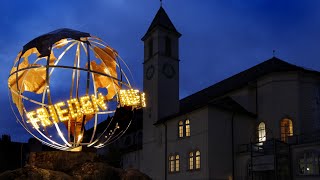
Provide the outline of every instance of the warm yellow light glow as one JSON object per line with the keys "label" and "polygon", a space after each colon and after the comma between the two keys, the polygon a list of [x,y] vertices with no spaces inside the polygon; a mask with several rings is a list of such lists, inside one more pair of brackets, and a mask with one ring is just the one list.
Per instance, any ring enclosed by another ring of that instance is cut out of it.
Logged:
{"label": "warm yellow light glow", "polygon": [[200,156],[200,151],[196,151],[196,159],[195,164],[196,162],[195,169],[200,169],[201,164],[200,161],[201,163]]}
{"label": "warm yellow light glow", "polygon": [[69,115],[66,113],[68,113],[68,109],[61,109],[61,107],[65,106],[65,103],[64,102],[60,102],[54,105],[54,106],[57,112],[58,116],[60,120],[61,121],[65,121],[69,120]]}
{"label": "warm yellow light glow", "polygon": [[31,123],[32,124],[34,128],[38,129],[39,127],[37,123],[38,122],[40,121],[38,117],[37,119],[36,115],[35,117],[36,113],[35,111],[31,111],[27,113],[26,116],[27,116],[29,120],[28,119],[27,123]]}
{"label": "warm yellow light glow", "polygon": [[97,99],[94,95],[91,95],[91,98],[94,109],[97,112],[99,112],[99,106],[102,110],[106,110],[107,108],[107,107],[104,101],[105,101],[105,100],[104,96],[100,93],[99,92],[98,97]]}
{"label": "warm yellow light glow", "polygon": [[262,122],[258,125],[258,141],[261,142],[266,141],[266,131],[265,124],[266,123]]}
{"label": "warm yellow light glow", "polygon": [[145,99],[145,95],[144,93],[140,93],[139,90],[130,89],[128,90],[120,90],[120,95],[119,93],[120,100],[120,104],[122,107],[125,106],[131,106],[135,108],[147,107],[146,106]]}
{"label": "warm yellow light glow", "polygon": [[146,107],[145,93],[141,93],[141,105],[142,107]]}
{"label": "warm yellow light glow", "polygon": [[82,116],[81,107],[80,109],[80,104],[76,98],[74,98],[72,99],[67,101],[69,110],[70,113],[72,118],[74,119],[75,118],[80,117]]}
{"label": "warm yellow light glow", "polygon": [[190,129],[190,120],[186,120],[185,123],[186,133],[186,137],[189,137],[191,132]]}
{"label": "warm yellow light glow", "polygon": [[87,94],[87,96],[84,96],[80,98],[80,102],[82,109],[82,113],[85,115],[89,115],[94,113],[94,108],[93,110],[92,104],[90,100],[90,98]]}
{"label": "warm yellow light glow", "polygon": [[287,142],[289,136],[293,136],[293,124],[291,119],[285,118],[286,119],[282,119],[280,122],[281,134],[281,140],[285,142]]}
{"label": "warm yellow light glow", "polygon": [[[16,120],[26,131],[43,144],[56,149],[68,151],[81,151],[82,147],[91,147],[102,148],[121,137],[126,132],[133,121],[135,110],[146,106],[145,98],[149,95],[133,89],[130,81],[133,77],[131,72],[126,63],[118,54],[115,50],[107,45],[102,40],[87,33],[66,29],[59,29],[59,30],[48,33],[55,41],[46,44],[47,39],[42,37],[38,37],[28,43],[38,47],[30,46],[19,52],[10,71],[8,79],[8,87],[10,91],[12,104],[11,108],[15,114]],[[129,104],[122,108],[120,102],[120,89],[130,89],[124,100]],[[56,77],[67,71],[70,72],[62,78]],[[67,33],[68,37],[61,37],[58,33]],[[181,161],[174,167],[181,170]],[[107,127],[100,127],[99,123],[107,123]],[[40,46],[48,51],[39,51]],[[70,63],[63,63],[71,59]],[[92,132],[87,132],[88,129],[92,129]],[[127,122],[121,124],[122,120]],[[109,121],[111,117],[112,122]]]}
{"label": "warm yellow light glow", "polygon": [[78,134],[77,144],[79,144],[83,136],[82,135],[81,133],[79,136]]}
{"label": "warm yellow light glow", "polygon": [[53,105],[49,105],[48,107],[50,114],[50,116],[52,120],[52,122],[54,122],[58,123],[59,121],[58,117]]}
{"label": "warm yellow light glow", "polygon": [[193,170],[194,168],[194,157],[193,152],[190,152],[189,155],[189,170]]}
{"label": "warm yellow light glow", "polygon": [[49,115],[46,108],[42,107],[43,108],[40,108],[36,110],[38,118],[40,119],[42,126],[45,126],[43,127],[47,126],[52,125],[52,123],[49,119]]}
{"label": "warm yellow light glow", "polygon": [[178,154],[177,156],[176,154],[175,165],[175,170],[177,173],[180,169],[180,160],[178,159],[180,159]]}
{"label": "warm yellow light glow", "polygon": [[90,96],[87,95],[79,98],[80,102],[76,97],[67,101],[68,108],[65,102],[59,102],[53,105],[50,105],[46,108],[42,107],[34,111],[27,112],[27,119],[28,117],[27,123],[31,123],[35,128],[39,129],[39,122],[43,127],[51,125],[55,122],[56,123],[70,120],[71,119],[78,119],[85,115],[92,115],[101,110],[108,110],[105,101],[105,97],[100,92],[96,98],[93,94],[90,101]]}
{"label": "warm yellow light glow", "polygon": [[181,139],[184,135],[183,130],[184,130],[183,125],[184,125],[183,121],[179,121],[179,136]]}

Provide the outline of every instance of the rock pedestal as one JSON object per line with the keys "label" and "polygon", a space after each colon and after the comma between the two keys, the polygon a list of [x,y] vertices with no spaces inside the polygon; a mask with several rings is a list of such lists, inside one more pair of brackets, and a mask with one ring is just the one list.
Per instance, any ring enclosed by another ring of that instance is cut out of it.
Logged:
{"label": "rock pedestal", "polygon": [[0,179],[24,179],[28,180],[39,179],[100,179],[125,180],[138,179],[145,180],[149,180],[150,178],[137,170],[131,169],[124,170],[110,166],[106,163],[101,160],[97,154],[90,152],[76,152],[54,151],[48,152],[31,152],[29,158],[28,164],[23,168],[18,169],[11,171],[7,171],[1,174],[0,175]]}
{"label": "rock pedestal", "polygon": [[78,152],[56,151],[50,151],[48,152],[31,152],[29,156],[29,160],[28,163],[30,166],[34,166],[39,168],[58,171],[67,172],[71,171],[76,168],[78,166],[87,162],[101,162],[96,154],[91,152]]}

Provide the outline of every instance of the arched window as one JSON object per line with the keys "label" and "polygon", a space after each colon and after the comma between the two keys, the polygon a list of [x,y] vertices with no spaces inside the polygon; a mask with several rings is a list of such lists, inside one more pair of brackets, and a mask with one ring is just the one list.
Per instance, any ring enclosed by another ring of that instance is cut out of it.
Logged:
{"label": "arched window", "polygon": [[265,124],[266,123],[262,122],[258,125],[257,133],[258,131],[258,141],[261,142],[266,141],[266,131]]}
{"label": "arched window", "polygon": [[320,175],[320,159],[319,152],[313,151],[309,151],[305,152],[299,157],[298,162],[298,166],[299,166],[298,170],[299,175]]}
{"label": "arched window", "polygon": [[189,137],[190,135],[190,121],[188,120],[185,121],[186,133],[186,137]]}
{"label": "arched window", "polygon": [[174,155],[170,155],[169,158],[169,172],[179,172],[180,168],[180,158],[178,154]]}
{"label": "arched window", "polygon": [[195,153],[191,152],[189,154],[189,159],[188,164],[189,162],[188,168],[189,170],[193,170],[194,168],[194,155],[193,154]]}
{"label": "arched window", "polygon": [[175,162],[175,171],[178,172],[179,172],[180,166],[180,160],[179,155],[176,155]]}
{"label": "arched window", "polygon": [[201,162],[200,151],[198,150],[194,151],[189,152],[188,157],[188,170],[192,171],[193,170],[200,170],[201,164]]}
{"label": "arched window", "polygon": [[200,151],[196,151],[196,162],[195,169],[200,169],[201,160],[200,157]]}
{"label": "arched window", "polygon": [[169,156],[169,172],[174,172],[175,170],[175,156]]}
{"label": "arched window", "polygon": [[184,130],[183,121],[179,121],[179,126],[178,124],[179,128],[179,138],[182,138],[184,135],[183,128]]}
{"label": "arched window", "polygon": [[186,137],[190,137],[191,133],[190,126],[190,120],[188,119],[184,121],[179,121],[178,126],[178,137],[181,138]]}
{"label": "arched window", "polygon": [[286,119],[282,119],[280,123],[281,133],[281,139],[283,142],[287,142],[288,136],[292,136],[293,134],[293,127],[292,120],[285,118]]}

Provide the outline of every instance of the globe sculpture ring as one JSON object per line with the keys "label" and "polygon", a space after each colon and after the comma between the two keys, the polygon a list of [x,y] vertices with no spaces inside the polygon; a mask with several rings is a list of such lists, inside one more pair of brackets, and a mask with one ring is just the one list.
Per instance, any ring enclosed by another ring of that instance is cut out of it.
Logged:
{"label": "globe sculpture ring", "polygon": [[136,110],[145,107],[145,99],[144,94],[138,90],[133,89],[131,84],[132,78],[131,72],[125,62],[121,59],[116,50],[107,45],[104,41],[87,33],[69,29],[59,29],[35,38],[25,45],[15,60],[8,79],[9,95],[12,109],[18,122],[34,137],[46,145],[60,150],[71,151],[79,151],[84,147],[90,147],[101,148],[113,142],[123,135],[130,125]]}

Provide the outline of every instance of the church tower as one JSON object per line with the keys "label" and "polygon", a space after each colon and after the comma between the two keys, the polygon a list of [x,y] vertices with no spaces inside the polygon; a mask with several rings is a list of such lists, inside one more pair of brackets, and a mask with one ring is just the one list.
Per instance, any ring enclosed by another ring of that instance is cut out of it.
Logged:
{"label": "church tower", "polygon": [[143,83],[147,98],[147,106],[149,107],[146,113],[151,117],[154,122],[153,123],[159,119],[178,112],[179,108],[179,37],[182,35],[177,31],[164,9],[161,6],[156,15],[146,33],[141,40],[144,42],[144,79]]}
{"label": "church tower", "polygon": [[163,8],[161,6],[146,33],[142,38],[144,45],[144,53],[143,72],[144,76],[143,81],[144,91],[146,95],[146,103],[147,107],[144,111],[143,116],[143,147],[142,170],[154,179],[165,179],[166,168],[165,159],[167,158],[165,154],[165,131],[163,125],[156,126],[153,124],[162,118],[179,112],[179,39],[181,35],[176,29]]}

